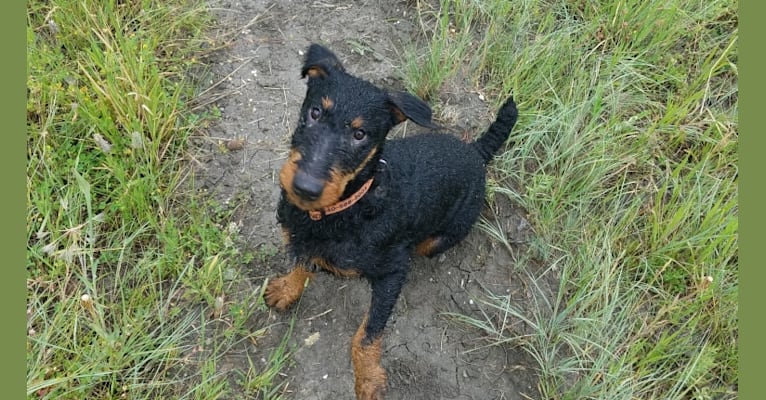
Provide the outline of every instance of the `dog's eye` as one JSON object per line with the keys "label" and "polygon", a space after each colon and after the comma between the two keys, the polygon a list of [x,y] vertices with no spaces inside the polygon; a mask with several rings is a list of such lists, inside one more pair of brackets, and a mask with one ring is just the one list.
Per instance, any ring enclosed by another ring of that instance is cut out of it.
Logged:
{"label": "dog's eye", "polygon": [[353,132],[353,138],[358,141],[360,141],[364,139],[366,135],[366,134],[363,130],[359,129],[358,129]]}
{"label": "dog's eye", "polygon": [[315,121],[319,119],[321,115],[321,111],[320,109],[316,107],[312,107],[309,112],[309,116],[312,121]]}

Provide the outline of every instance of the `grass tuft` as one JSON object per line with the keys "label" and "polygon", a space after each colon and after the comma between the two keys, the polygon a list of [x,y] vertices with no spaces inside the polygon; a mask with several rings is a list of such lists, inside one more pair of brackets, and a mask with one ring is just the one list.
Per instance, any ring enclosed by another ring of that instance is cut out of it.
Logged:
{"label": "grass tuft", "polygon": [[[527,308],[507,296],[484,295],[486,319],[458,318],[486,332],[495,345],[520,346],[537,360],[540,371],[540,389],[544,398],[653,398],[674,399],[737,398],[738,191],[737,116],[737,1],[723,0],[703,3],[685,0],[632,2],[552,1],[441,1],[438,9],[420,11],[425,33],[434,40],[421,55],[411,51],[404,68],[411,91],[432,96],[449,79],[461,79],[467,90],[490,94],[496,107],[512,91],[522,112],[515,133],[518,144],[498,157],[491,168],[494,182],[489,197],[505,195],[525,209],[536,233],[521,257],[557,268],[561,285],[555,297],[535,290],[537,306]],[[486,220],[479,226],[510,247],[513,239]],[[444,56],[456,62],[439,63],[438,73],[431,72],[428,61]],[[453,74],[457,60],[464,60],[461,75]],[[542,275],[529,270],[530,282]]]}
{"label": "grass tuft", "polygon": [[212,22],[202,1],[179,0],[157,2],[87,1],[64,0],[55,2],[31,1],[27,4],[28,91],[27,102],[27,397],[36,399],[131,398],[231,398],[232,387],[219,362],[230,348],[254,336],[246,322],[258,309],[226,298],[236,290],[236,266],[249,260],[234,247],[237,232],[211,216],[203,198],[197,194],[186,163],[189,137],[212,116],[192,113],[189,106],[200,87],[187,77],[211,44],[204,34]]}

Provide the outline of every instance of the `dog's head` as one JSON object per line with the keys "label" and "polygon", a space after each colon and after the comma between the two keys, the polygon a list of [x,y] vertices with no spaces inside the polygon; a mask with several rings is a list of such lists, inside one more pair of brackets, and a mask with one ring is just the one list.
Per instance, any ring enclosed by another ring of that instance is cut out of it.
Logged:
{"label": "dog's head", "polygon": [[306,95],[300,113],[298,124],[292,136],[290,156],[280,172],[280,183],[289,202],[304,210],[317,210],[336,203],[343,197],[348,185],[363,171],[377,162],[387,134],[393,126],[408,119],[422,126],[432,127],[430,107],[417,97],[404,92],[387,92],[364,80],[348,74],[339,59],[329,49],[313,43],[307,50],[301,75],[308,78]]}

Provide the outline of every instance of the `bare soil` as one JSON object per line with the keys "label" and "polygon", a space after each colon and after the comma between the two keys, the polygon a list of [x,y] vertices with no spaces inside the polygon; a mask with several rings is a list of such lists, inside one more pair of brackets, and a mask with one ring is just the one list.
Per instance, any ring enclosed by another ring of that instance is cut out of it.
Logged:
{"label": "bare soil", "polygon": [[[209,129],[200,150],[201,184],[220,204],[233,210],[232,222],[239,226],[242,250],[260,254],[246,267],[239,283],[245,290],[258,291],[265,279],[287,272],[291,266],[284,253],[274,211],[279,196],[278,173],[287,155],[289,141],[306,88],[299,74],[305,48],[314,41],[332,48],[350,72],[387,88],[403,89],[397,70],[405,45],[413,45],[418,33],[410,1],[245,1],[223,0],[214,5],[221,31],[232,32],[231,44],[214,56],[212,83],[222,80],[215,88],[222,117]],[[483,332],[455,321],[443,313],[459,313],[496,322],[496,315],[474,299],[489,291],[528,303],[531,296],[523,265],[517,265],[509,251],[476,228],[465,241],[437,259],[413,258],[413,271],[385,331],[382,363],[388,374],[388,399],[538,399],[536,364],[519,346],[490,346]],[[293,312],[298,317],[290,341],[291,360],[281,376],[285,399],[353,399],[353,372],[350,357],[350,340],[370,302],[368,283],[319,274],[305,292],[298,306],[291,313],[261,312],[252,318],[253,330],[271,323],[269,334],[226,358],[230,366],[248,370],[248,358],[262,363],[286,333]],[[453,115],[448,122],[475,136],[491,122],[492,110],[462,82],[454,82],[438,98]],[[499,198],[484,214],[492,221],[498,221],[511,241],[522,243],[532,234],[521,210]],[[405,123],[391,135],[417,134],[417,126]],[[526,328],[519,323],[508,327],[512,333],[522,333]]]}

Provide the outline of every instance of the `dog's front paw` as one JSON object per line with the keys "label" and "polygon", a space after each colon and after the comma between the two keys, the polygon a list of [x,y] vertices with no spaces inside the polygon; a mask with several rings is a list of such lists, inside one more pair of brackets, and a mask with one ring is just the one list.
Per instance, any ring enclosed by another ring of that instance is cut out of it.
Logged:
{"label": "dog's front paw", "polygon": [[386,377],[385,370],[379,365],[367,365],[366,367],[356,369],[356,375],[355,389],[357,400],[384,400],[384,396],[386,389]]}
{"label": "dog's front paw", "polygon": [[268,306],[282,311],[288,308],[300,298],[307,283],[307,280],[311,278],[314,274],[301,267],[296,267],[291,272],[286,275],[269,281],[264,293],[264,301]]}
{"label": "dog's front paw", "polygon": [[367,316],[364,320],[357,332],[352,339],[352,361],[354,369],[355,379],[355,389],[357,400],[383,400],[386,389],[386,372],[382,367],[380,362],[381,358],[381,350],[382,337],[380,336],[366,343],[365,336],[365,327],[367,323]]}

